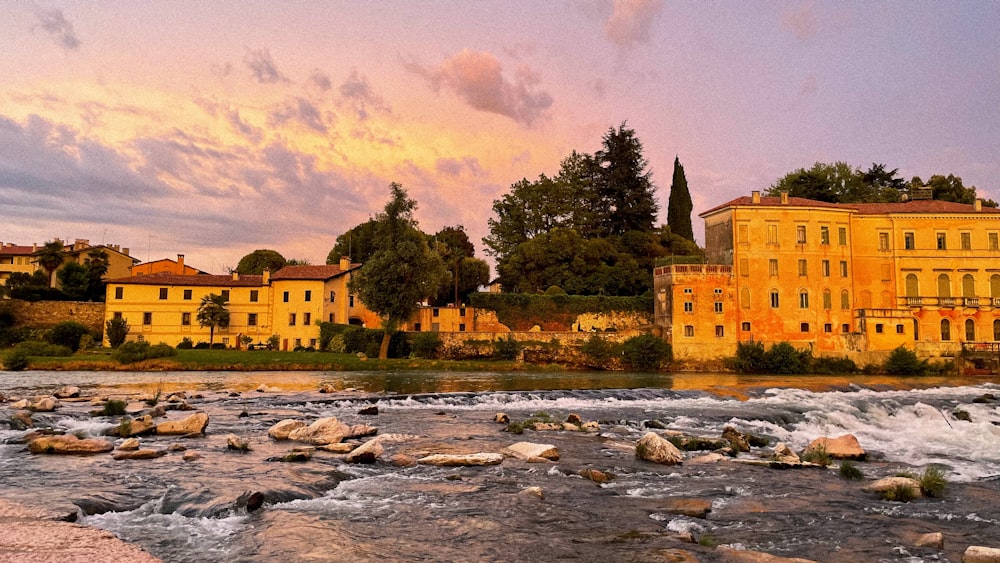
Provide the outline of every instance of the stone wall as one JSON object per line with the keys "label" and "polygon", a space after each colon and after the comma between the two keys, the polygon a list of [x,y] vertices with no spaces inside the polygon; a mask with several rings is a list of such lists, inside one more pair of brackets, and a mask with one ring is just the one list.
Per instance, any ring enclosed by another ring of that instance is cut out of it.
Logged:
{"label": "stone wall", "polygon": [[11,308],[15,318],[15,327],[50,327],[64,321],[75,321],[83,324],[94,331],[103,332],[104,322],[104,303],[61,301],[48,301],[30,302],[19,300],[10,300]]}
{"label": "stone wall", "polygon": [[[523,345],[521,355],[541,352],[547,346],[554,349],[557,344],[560,350],[546,360],[551,361],[570,361],[577,357],[576,349],[596,334],[610,342],[619,343],[644,332],[636,330],[629,331],[613,332],[608,333],[537,331],[515,331],[503,333],[487,332],[461,332],[437,333],[442,342],[442,353],[443,357],[459,359],[488,357],[494,352],[494,341],[511,338]],[[561,353],[565,358],[558,357]]]}

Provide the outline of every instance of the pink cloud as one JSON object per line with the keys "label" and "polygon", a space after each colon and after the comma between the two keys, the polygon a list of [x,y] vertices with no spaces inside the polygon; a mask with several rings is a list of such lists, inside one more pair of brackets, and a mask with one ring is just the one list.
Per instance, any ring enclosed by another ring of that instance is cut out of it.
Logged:
{"label": "pink cloud", "polygon": [[607,39],[621,47],[630,48],[649,41],[651,28],[655,19],[662,10],[663,4],[661,0],[614,0],[612,16],[604,24],[604,32]]}

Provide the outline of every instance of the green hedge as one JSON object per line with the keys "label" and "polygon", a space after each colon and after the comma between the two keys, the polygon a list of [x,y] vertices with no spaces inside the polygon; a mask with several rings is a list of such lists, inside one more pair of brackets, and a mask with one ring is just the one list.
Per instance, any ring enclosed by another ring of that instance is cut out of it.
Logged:
{"label": "green hedge", "polygon": [[560,331],[569,330],[577,316],[588,313],[635,312],[651,314],[653,310],[653,297],[645,295],[637,297],[559,295],[561,294],[546,295],[515,293],[475,293],[470,295],[470,304],[475,308],[495,311],[500,322],[516,331],[526,331],[538,324],[543,330]]}

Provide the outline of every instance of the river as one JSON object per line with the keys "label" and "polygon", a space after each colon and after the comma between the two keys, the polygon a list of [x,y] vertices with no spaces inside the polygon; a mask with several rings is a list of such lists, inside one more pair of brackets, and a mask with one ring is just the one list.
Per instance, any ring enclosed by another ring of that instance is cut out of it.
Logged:
{"label": "river", "polygon": [[[46,395],[66,384],[82,387],[85,396],[133,398],[184,391],[191,406],[211,416],[205,437],[142,437],[143,447],[166,448],[174,443],[202,456],[185,462],[179,450],[153,460],[114,461],[110,455],[67,457],[28,454],[9,403],[0,403],[0,498],[78,512],[80,523],[111,531],[168,562],[361,561],[667,561],[683,552],[700,561],[720,561],[718,545],[823,561],[959,561],[966,545],[1000,545],[1000,403],[975,401],[1000,389],[994,379],[786,376],[740,376],[729,374],[321,372],[0,372],[0,392],[9,398]],[[726,425],[791,445],[798,452],[815,437],[853,433],[869,453],[869,461],[857,464],[869,481],[904,469],[918,473],[931,464],[945,468],[950,486],[943,497],[900,503],[882,501],[831,470],[778,470],[729,462],[660,466],[635,459],[630,448],[652,423],[693,434],[718,437]],[[386,454],[373,465],[346,464],[340,455],[320,451],[304,464],[268,461],[288,453],[293,444],[268,439],[267,429],[286,417],[310,421],[327,416],[378,427],[379,433],[409,435],[386,444]],[[543,464],[508,458],[501,465],[468,468],[400,467],[387,461],[394,454],[497,452],[518,440],[557,445],[561,459]],[[91,402],[65,402],[54,413],[34,413],[34,426],[96,437],[118,423],[118,418],[90,417]],[[507,432],[492,419],[501,410],[515,421],[538,415],[562,421],[570,412],[600,423],[600,432]],[[671,506],[690,501],[706,502],[712,508],[705,518],[679,514]],[[913,547],[916,535],[938,531],[945,535],[944,549]],[[583,468],[608,472],[615,478],[601,485],[578,475]],[[249,452],[226,450],[227,433],[249,439]],[[246,499],[256,491],[264,496],[263,508],[248,512]],[[701,544],[679,542],[679,532],[690,532]],[[365,417],[358,410],[375,404],[379,414]],[[968,413],[968,422],[955,417],[958,410]],[[538,486],[542,498],[524,491]],[[316,392],[326,383],[335,393]],[[171,420],[190,413],[170,411]]]}

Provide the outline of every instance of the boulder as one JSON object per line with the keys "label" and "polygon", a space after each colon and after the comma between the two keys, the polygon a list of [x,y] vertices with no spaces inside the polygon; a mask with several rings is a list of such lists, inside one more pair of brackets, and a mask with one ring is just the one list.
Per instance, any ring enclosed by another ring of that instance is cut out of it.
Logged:
{"label": "boulder", "polygon": [[27,409],[32,405],[28,399],[21,399],[14,402],[9,406],[15,409]]}
{"label": "boulder", "polygon": [[138,439],[134,438],[129,438],[121,442],[123,443],[118,446],[118,450],[123,451],[134,451],[139,449],[140,443]]}
{"label": "boulder", "polygon": [[416,461],[420,464],[427,465],[452,467],[457,466],[476,466],[497,465],[502,463],[504,458],[503,454],[491,453],[477,453],[473,454],[436,454],[423,457]]}
{"label": "boulder", "polygon": [[925,547],[939,549],[944,549],[944,538],[942,532],[935,532],[933,533],[926,533],[918,536],[914,543],[914,546],[919,547]]}
{"label": "boulder", "polygon": [[779,442],[775,447],[771,456],[771,460],[786,463],[800,463],[801,461],[798,455],[791,450],[785,442]]}
{"label": "boulder", "polygon": [[635,454],[637,458],[661,464],[668,465],[680,464],[683,460],[683,454],[671,443],[659,435],[653,432],[647,432],[636,444]]}
{"label": "boulder", "polygon": [[292,430],[288,435],[288,439],[296,441],[301,441],[316,445],[324,445],[341,442],[346,437],[352,435],[352,428],[333,417],[325,417],[317,420],[308,426]]}
{"label": "boulder", "polygon": [[182,452],[187,450],[187,447],[181,444],[177,443],[173,443],[168,446],[168,451],[173,452]]}
{"label": "boulder", "polygon": [[702,464],[718,463],[728,458],[724,455],[717,452],[713,452],[695,457],[687,461],[687,463],[697,465]]}
{"label": "boulder", "polygon": [[585,432],[598,432],[600,429],[599,423],[595,421],[589,421],[582,424],[581,429]]}
{"label": "boulder", "polygon": [[348,453],[360,445],[352,442],[350,443],[342,442],[338,443],[317,446],[318,450],[332,453],[343,454]]}
{"label": "boulder", "polygon": [[788,558],[774,555],[763,552],[720,546],[713,551],[721,558],[719,560],[725,563],[814,563],[814,560],[799,558]]}
{"label": "boulder", "polygon": [[268,386],[263,383],[256,388],[256,392],[267,393],[275,393],[282,392],[280,388]]}
{"label": "boulder", "polygon": [[494,415],[494,422],[501,424],[508,424],[510,421],[509,417],[506,413],[499,412]]}
{"label": "boulder", "polygon": [[235,434],[229,434],[226,436],[227,446],[227,450],[234,450],[242,452],[250,451],[250,445],[248,440]]}
{"label": "boulder", "polygon": [[366,424],[351,425],[349,433],[345,438],[360,438],[374,435],[378,433],[378,428],[370,426]]}
{"label": "boulder", "polygon": [[370,416],[374,416],[379,414],[379,409],[377,405],[370,405],[359,410],[357,415]]}
{"label": "boulder", "polygon": [[416,458],[410,455],[401,453],[397,453],[392,456],[389,461],[394,466],[403,468],[417,466],[417,462]]}
{"label": "boulder", "polygon": [[527,488],[520,491],[518,495],[524,496],[533,497],[544,500],[544,492],[540,487],[532,486]]}
{"label": "boulder", "polygon": [[362,444],[348,453],[345,459],[346,463],[364,463],[369,464],[373,463],[385,452],[380,440],[374,439]]}
{"label": "boulder", "polygon": [[81,395],[81,388],[74,386],[65,386],[54,392],[53,396],[58,399],[77,398]]}
{"label": "boulder", "polygon": [[732,426],[726,426],[722,433],[722,438],[727,441],[734,450],[738,452],[750,452],[750,445],[747,437]]}
{"label": "boulder", "polygon": [[507,447],[503,452],[521,460],[532,461],[544,461],[548,460],[555,461],[559,460],[559,451],[555,446],[548,444],[542,444],[527,442],[518,442]]}
{"label": "boulder", "polygon": [[275,424],[268,430],[268,434],[273,440],[289,440],[289,434],[294,430],[305,427],[307,426],[305,422],[299,420],[289,419],[285,419]]}
{"label": "boulder", "polygon": [[704,519],[711,510],[712,502],[708,500],[695,498],[666,498],[662,500],[661,508],[664,512],[691,517]]}
{"label": "boulder", "polygon": [[610,473],[590,468],[579,470],[578,474],[584,478],[599,484],[607,483],[615,477]]}
{"label": "boulder", "polygon": [[856,437],[851,434],[846,434],[836,438],[820,437],[812,441],[805,449],[804,456],[813,453],[823,448],[827,455],[836,459],[863,460],[866,458],[866,452],[861,447]]}
{"label": "boulder", "polygon": [[337,390],[331,383],[325,383],[320,386],[319,393],[327,394],[331,393],[335,393]]}
{"label": "boulder", "polygon": [[151,415],[145,415],[140,417],[131,419],[125,419],[122,424],[112,428],[109,433],[113,435],[118,435],[124,438],[140,435],[151,432],[155,427],[155,423]]}
{"label": "boulder", "polygon": [[964,553],[962,557],[962,563],[1000,563],[1000,549],[996,548],[980,546],[969,546]]}
{"label": "boulder", "polygon": [[34,454],[90,454],[105,453],[113,450],[113,443],[103,439],[79,439],[74,435],[68,434],[66,435],[40,436],[30,441],[28,445],[30,452]]}
{"label": "boulder", "polygon": [[30,412],[21,410],[23,411],[16,411],[11,414],[11,426],[13,430],[25,430],[28,428],[33,427],[34,422]]}
{"label": "boulder", "polygon": [[158,449],[140,449],[133,451],[117,451],[112,454],[113,459],[118,460],[130,460],[153,459],[166,455],[166,450]]}
{"label": "boulder", "polygon": [[182,456],[182,461],[192,461],[200,459],[202,457],[200,453],[191,449],[190,451],[185,451]]}
{"label": "boulder", "polygon": [[565,422],[573,424],[578,424],[576,425],[582,424],[582,419],[579,414],[572,413],[567,416],[567,418]]}
{"label": "boulder", "polygon": [[893,476],[881,479],[864,487],[863,491],[882,494],[886,492],[897,488],[904,487],[908,488],[911,498],[920,498],[922,493],[919,481],[909,477]]}
{"label": "boulder", "polygon": [[29,406],[30,409],[37,412],[51,412],[60,406],[59,401],[53,397],[44,397]]}
{"label": "boulder", "polygon": [[156,426],[156,434],[163,435],[178,435],[203,434],[208,424],[209,420],[208,414],[199,412],[179,421],[168,421],[161,423]]}

